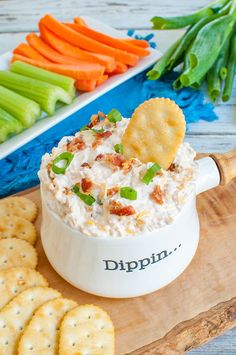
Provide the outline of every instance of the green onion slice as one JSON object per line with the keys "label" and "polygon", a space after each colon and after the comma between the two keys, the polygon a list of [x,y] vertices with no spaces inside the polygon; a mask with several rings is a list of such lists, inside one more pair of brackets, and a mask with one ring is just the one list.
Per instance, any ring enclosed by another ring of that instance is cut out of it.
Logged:
{"label": "green onion slice", "polygon": [[136,200],[137,198],[137,191],[133,189],[132,188],[127,186],[128,187],[122,187],[120,190],[120,196],[123,198],[130,200]]}
{"label": "green onion slice", "polygon": [[100,129],[96,129],[92,128],[91,130],[95,133],[101,133],[105,132],[104,128],[103,127]]}
{"label": "green onion slice", "polygon": [[123,146],[122,144],[115,144],[114,147],[115,152],[118,153],[123,154],[124,151]]}
{"label": "green onion slice", "polygon": [[85,194],[81,193],[79,187],[76,185],[75,184],[72,188],[72,191],[86,204],[90,206],[96,201],[94,197],[88,194]]}
{"label": "green onion slice", "polygon": [[[63,152],[53,160],[52,171],[57,174],[65,174],[65,172],[67,168],[70,164],[74,157],[74,156],[72,153],[68,152]],[[63,162],[64,160],[64,163],[62,167],[58,166],[58,163]]]}
{"label": "green onion slice", "polygon": [[157,172],[161,170],[161,167],[156,163],[154,163],[146,172],[142,179],[142,180],[147,186],[151,181],[152,183],[152,180],[156,174]]}
{"label": "green onion slice", "polygon": [[84,127],[83,125],[80,129],[80,131],[84,131],[89,129],[86,124]]}
{"label": "green onion slice", "polygon": [[115,123],[122,120],[122,117],[120,112],[116,109],[112,109],[108,114],[107,117],[110,122]]}

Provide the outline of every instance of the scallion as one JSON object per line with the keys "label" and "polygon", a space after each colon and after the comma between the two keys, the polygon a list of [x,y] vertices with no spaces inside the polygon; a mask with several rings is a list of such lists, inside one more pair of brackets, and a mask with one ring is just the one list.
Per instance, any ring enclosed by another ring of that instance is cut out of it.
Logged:
{"label": "scallion", "polygon": [[90,206],[96,201],[94,197],[88,194],[84,194],[80,192],[80,188],[76,185],[75,184],[72,188],[72,191],[86,204]]}
{"label": "scallion", "polygon": [[115,152],[118,153],[123,154],[124,151],[123,146],[122,144],[115,144],[114,147]]}
{"label": "scallion", "polygon": [[152,182],[152,180],[156,174],[158,172],[162,169],[161,168],[157,163],[154,163],[146,172],[142,179],[143,182],[147,185],[149,185],[150,182]]}
{"label": "scallion", "polygon": [[137,198],[137,191],[132,188],[127,186],[128,187],[122,187],[120,190],[120,196],[123,198],[130,200],[136,200]]}
{"label": "scallion", "polygon": [[104,128],[102,127],[101,129],[97,129],[91,128],[91,130],[95,133],[101,133],[105,132]]}
{"label": "scallion", "polygon": [[[63,152],[53,160],[52,171],[57,174],[65,174],[65,172],[67,168],[70,164],[74,157],[75,156],[71,153],[69,152]],[[61,163],[64,162],[63,166],[58,166],[58,163]]]}
{"label": "scallion", "polygon": [[108,114],[107,117],[110,122],[115,123],[122,120],[122,117],[120,112],[116,109],[112,109]]}

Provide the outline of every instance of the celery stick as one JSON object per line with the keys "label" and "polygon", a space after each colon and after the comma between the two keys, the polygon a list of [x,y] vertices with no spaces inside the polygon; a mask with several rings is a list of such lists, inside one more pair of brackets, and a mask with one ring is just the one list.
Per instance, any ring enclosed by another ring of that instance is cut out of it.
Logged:
{"label": "celery stick", "polygon": [[11,66],[10,70],[13,72],[35,79],[60,87],[63,89],[73,98],[75,97],[75,80],[69,77],[59,74],[54,73],[43,69],[38,68],[32,65],[19,61],[15,61]]}
{"label": "celery stick", "polygon": [[71,96],[67,92],[61,88],[57,86],[44,82],[27,77],[8,71],[0,71],[0,85],[2,85],[17,92],[22,95],[37,102],[45,112],[51,115],[55,113],[55,110],[57,101],[60,101],[66,104],[70,104],[72,100]]}
{"label": "celery stick", "polygon": [[14,92],[0,85],[0,107],[8,112],[21,122],[24,128],[32,126],[35,123],[36,119],[40,117],[41,113],[40,107],[37,103]]}
{"label": "celery stick", "polygon": [[219,12],[223,6],[229,2],[229,0],[220,0],[212,3],[208,6],[197,11],[196,12],[189,15],[184,16],[172,17],[164,17],[156,16],[151,19],[151,21],[153,24],[153,29],[165,30],[168,29],[176,29],[185,27],[194,24],[200,20],[204,17],[210,16],[214,14]]}
{"label": "celery stick", "polygon": [[222,99],[224,102],[229,100],[231,96],[233,86],[233,82],[235,74],[236,56],[236,34],[234,33],[231,39],[230,44],[229,56],[227,66],[227,73],[228,73],[226,78],[224,87],[223,92]]}
{"label": "celery stick", "polygon": [[189,59],[190,67],[182,73],[181,77],[181,81],[184,86],[188,86],[201,79],[208,71],[213,65],[232,30],[234,22],[234,19],[232,15],[226,15],[207,24],[200,30],[196,37],[187,54]]}
{"label": "celery stick", "polygon": [[23,129],[23,127],[20,121],[19,121],[7,112],[1,108],[0,109],[0,143],[2,143],[10,137],[11,135],[20,133]]}

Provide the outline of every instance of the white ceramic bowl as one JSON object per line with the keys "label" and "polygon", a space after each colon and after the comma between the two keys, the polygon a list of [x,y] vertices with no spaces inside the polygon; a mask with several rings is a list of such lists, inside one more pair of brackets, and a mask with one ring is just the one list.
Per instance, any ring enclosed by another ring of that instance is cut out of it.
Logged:
{"label": "white ceramic bowl", "polygon": [[196,184],[196,194],[191,195],[187,202],[173,223],[157,230],[134,237],[112,238],[99,238],[86,236],[68,226],[47,206],[44,196],[43,188],[41,188],[43,219],[41,229],[41,237],[45,252],[52,266],[63,278],[76,287],[90,293],[106,297],[120,298],[140,296],[157,290],[171,282],[182,273],[191,261],[197,249],[199,238],[199,225],[195,195],[218,185],[220,181],[220,176],[216,164],[212,158],[207,157],[198,161],[200,174]]}

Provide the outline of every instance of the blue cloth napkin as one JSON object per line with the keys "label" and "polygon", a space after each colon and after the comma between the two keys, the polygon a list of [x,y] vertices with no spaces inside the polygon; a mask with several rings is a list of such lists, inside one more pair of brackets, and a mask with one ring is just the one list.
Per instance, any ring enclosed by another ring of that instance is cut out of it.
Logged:
{"label": "blue cloth napkin", "polygon": [[173,91],[171,84],[178,74],[174,72],[157,81],[149,81],[146,77],[146,72],[142,72],[104,95],[39,136],[10,155],[6,158],[0,161],[0,198],[37,185],[39,182],[37,175],[40,166],[41,158],[44,153],[49,152],[58,142],[64,135],[72,135],[88,122],[91,115],[100,111],[107,113],[113,108],[118,109],[124,117],[130,117],[133,111],[139,104],[148,99],[155,97],[168,97],[176,101],[179,106],[183,109],[187,124],[201,120],[213,121],[217,118],[213,110],[213,104],[204,102],[204,95],[202,91],[184,88],[179,91]]}

